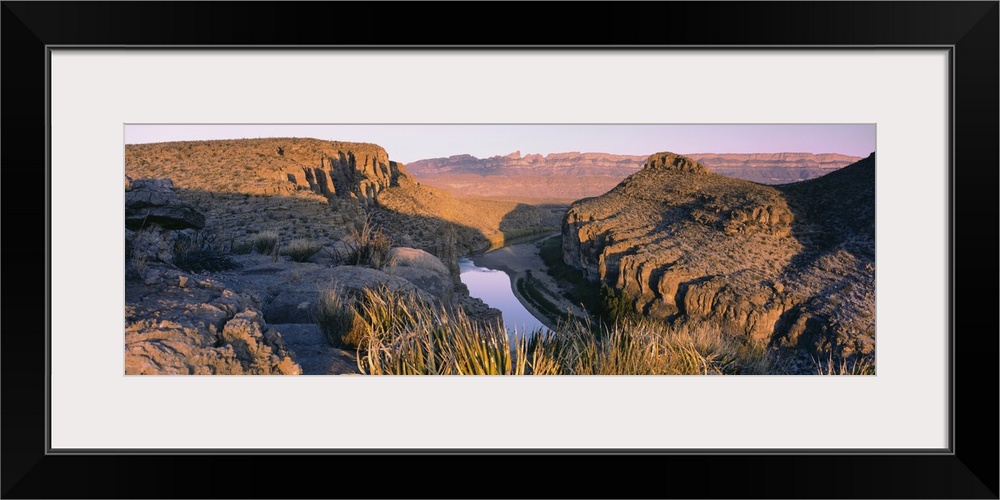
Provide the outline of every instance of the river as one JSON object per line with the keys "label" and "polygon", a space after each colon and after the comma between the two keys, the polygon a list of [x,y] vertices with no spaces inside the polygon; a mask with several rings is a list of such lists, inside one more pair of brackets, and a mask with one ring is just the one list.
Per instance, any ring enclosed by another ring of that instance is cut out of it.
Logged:
{"label": "river", "polygon": [[501,311],[504,323],[513,340],[514,329],[522,335],[526,334],[530,335],[537,329],[547,329],[544,324],[529,312],[516,297],[512,289],[511,279],[506,272],[477,266],[469,258],[459,258],[460,280],[468,287],[470,295],[480,299],[488,305]]}

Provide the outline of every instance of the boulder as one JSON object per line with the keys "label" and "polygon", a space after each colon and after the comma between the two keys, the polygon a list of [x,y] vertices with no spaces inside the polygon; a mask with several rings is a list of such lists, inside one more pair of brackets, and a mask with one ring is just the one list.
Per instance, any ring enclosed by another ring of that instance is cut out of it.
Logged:
{"label": "boulder", "polygon": [[447,266],[437,257],[423,250],[405,247],[398,247],[390,250],[384,271],[388,274],[404,278],[423,290],[446,302],[450,301],[454,291],[454,283]]}
{"label": "boulder", "polygon": [[126,375],[145,374],[302,374],[302,369],[291,357],[279,332],[269,329],[258,311],[243,297],[211,280],[198,280],[171,269],[158,269],[162,278],[148,285],[126,281],[125,344],[125,371]]}
{"label": "boulder", "polygon": [[190,228],[201,229],[205,227],[205,216],[193,207],[180,202],[176,195],[172,181],[168,179],[136,179],[128,182],[125,195],[125,224],[128,229],[137,230],[155,225],[165,229],[177,230]]}
{"label": "boulder", "polygon": [[264,318],[270,323],[298,324],[314,322],[314,313],[317,301],[322,291],[333,289],[341,290],[347,293],[383,285],[392,290],[411,291],[428,300],[434,298],[406,279],[370,268],[354,266],[340,266],[332,268],[323,268],[316,265],[311,268],[301,267],[296,279],[290,281],[287,277],[280,281],[275,281],[273,285],[277,292],[263,307]]}

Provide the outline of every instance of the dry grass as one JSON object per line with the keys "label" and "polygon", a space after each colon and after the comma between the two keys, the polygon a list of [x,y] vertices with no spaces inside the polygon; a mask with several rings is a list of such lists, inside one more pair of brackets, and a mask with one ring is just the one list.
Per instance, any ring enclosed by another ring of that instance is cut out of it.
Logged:
{"label": "dry grass", "polygon": [[817,375],[876,375],[876,370],[875,361],[873,356],[863,356],[856,359],[843,359],[837,362],[831,354],[826,360],[814,358],[813,359]]}
{"label": "dry grass", "polygon": [[300,262],[308,261],[311,257],[320,251],[324,247],[321,243],[314,240],[306,239],[297,239],[289,242],[283,249],[283,253],[289,256],[293,261]]}
{"label": "dry grass", "polygon": [[367,329],[360,315],[356,312],[356,298],[348,296],[344,290],[334,288],[321,291],[315,314],[315,320],[321,331],[329,343],[335,347],[356,348]]}
{"label": "dry grass", "polygon": [[261,231],[253,237],[253,243],[254,249],[259,253],[265,255],[273,255],[276,251],[279,245],[280,238],[278,232],[273,230]]}
{"label": "dry grass", "polygon": [[346,252],[340,257],[344,264],[370,267],[376,269],[381,269],[387,261],[389,252],[392,247],[392,240],[383,231],[380,226],[374,223],[372,217],[368,217],[354,229],[352,236],[347,242]]}
{"label": "dry grass", "polygon": [[711,375],[734,374],[771,374],[780,371],[763,343],[749,342],[744,339],[725,335],[708,326],[671,328],[661,323],[648,320],[620,320],[611,325],[596,326],[576,319],[572,319],[557,328],[554,332],[535,337],[529,351],[543,350],[546,357],[557,361],[558,374],[573,375]]}

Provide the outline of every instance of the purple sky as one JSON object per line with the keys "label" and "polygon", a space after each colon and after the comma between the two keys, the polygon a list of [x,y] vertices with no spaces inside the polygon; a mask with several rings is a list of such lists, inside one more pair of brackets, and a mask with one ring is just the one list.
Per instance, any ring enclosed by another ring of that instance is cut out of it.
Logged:
{"label": "purple sky", "polygon": [[875,151],[875,124],[823,125],[496,125],[169,125],[125,125],[125,144],[194,140],[277,137],[309,137],[318,139],[376,143],[384,147],[391,159],[405,163],[421,159],[466,154],[482,158],[519,151],[523,154],[565,152],[569,151],[640,155],[669,151],[682,154],[705,153],[753,153],[786,152],[837,153],[864,157]]}

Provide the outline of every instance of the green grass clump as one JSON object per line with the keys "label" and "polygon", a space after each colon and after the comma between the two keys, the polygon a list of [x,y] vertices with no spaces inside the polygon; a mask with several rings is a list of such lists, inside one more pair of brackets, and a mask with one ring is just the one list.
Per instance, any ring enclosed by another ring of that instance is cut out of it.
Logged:
{"label": "green grass clump", "polygon": [[290,257],[293,261],[300,262],[304,262],[308,260],[322,249],[323,245],[315,240],[303,239],[298,239],[290,241],[284,248],[282,252]]}
{"label": "green grass clump", "polygon": [[524,351],[527,344],[523,340],[512,346],[506,330],[498,323],[484,324],[470,319],[459,309],[450,309],[427,302],[412,292],[396,291],[380,286],[351,294],[338,290],[327,290],[321,297],[317,310],[317,322],[329,342],[338,347],[356,347],[358,351],[358,366],[364,374],[397,375],[432,374],[485,375],[529,374],[532,365]]}
{"label": "green grass clump", "polygon": [[263,255],[271,255],[275,254],[279,244],[279,235],[277,231],[271,230],[260,232],[254,236],[253,242],[254,248],[257,252]]}
{"label": "green grass clump", "polygon": [[461,309],[451,309],[425,301],[411,292],[392,291],[383,286],[348,295],[338,291],[328,291],[320,300],[318,323],[330,342],[339,347],[356,347],[359,369],[366,374],[410,375],[414,374],[553,375],[774,374],[782,372],[764,344],[742,337],[726,335],[707,326],[672,326],[646,319],[636,321],[622,320],[606,326],[571,318],[559,324],[555,331],[537,331],[529,336],[518,333],[512,340],[501,324],[477,322],[467,317]]}

